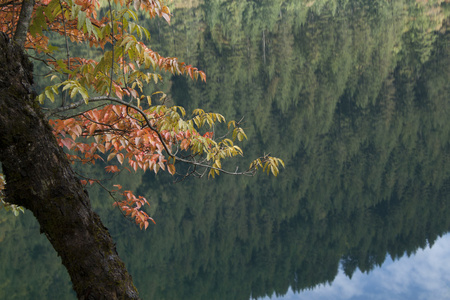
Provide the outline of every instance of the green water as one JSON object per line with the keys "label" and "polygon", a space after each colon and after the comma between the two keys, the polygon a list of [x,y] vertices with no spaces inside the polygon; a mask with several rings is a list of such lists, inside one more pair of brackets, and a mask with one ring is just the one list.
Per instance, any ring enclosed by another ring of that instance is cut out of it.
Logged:
{"label": "green water", "polygon": [[[217,180],[193,179],[174,184],[171,176],[163,174],[124,174],[118,183],[150,199],[150,210],[157,223],[144,232],[124,219],[111,205],[112,200],[99,190],[89,190],[93,203],[117,242],[118,252],[125,262],[143,299],[246,299],[274,294],[283,295],[290,289],[298,293],[335,279],[340,265],[348,277],[358,270],[368,272],[382,265],[388,256],[395,260],[425,247],[450,230],[449,205],[450,179],[450,84],[450,34],[446,32],[450,10],[444,3],[430,1],[416,5],[416,1],[330,1],[197,1],[177,1],[172,5],[174,16],[170,26],[157,19],[147,24],[152,34],[151,46],[163,55],[177,56],[207,73],[207,84],[166,76],[164,84],[158,87],[169,94],[171,101],[191,109],[198,107],[220,112],[228,119],[245,117],[245,128],[249,139],[242,146],[246,157],[228,164],[232,169],[236,163],[245,168],[253,158],[266,153],[282,158],[287,164],[277,179],[260,174],[252,178],[221,176]],[[67,273],[29,212],[17,219],[0,211],[0,299],[75,299]],[[100,174],[101,170],[89,168],[88,174]]]}

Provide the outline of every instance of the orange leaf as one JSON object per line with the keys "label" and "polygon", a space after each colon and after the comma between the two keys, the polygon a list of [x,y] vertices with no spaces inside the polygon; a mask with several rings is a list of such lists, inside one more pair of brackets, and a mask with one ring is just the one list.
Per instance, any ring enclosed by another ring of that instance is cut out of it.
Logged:
{"label": "orange leaf", "polygon": [[99,151],[102,153],[105,153],[106,150],[104,145],[102,144],[98,144],[97,146]]}
{"label": "orange leaf", "polygon": [[117,156],[117,158],[120,164],[123,164],[124,155],[122,153],[118,153]]}
{"label": "orange leaf", "polygon": [[120,171],[118,167],[114,165],[110,165],[105,167],[105,171],[109,173],[115,173]]}
{"label": "orange leaf", "polygon": [[94,123],[90,126],[89,130],[89,134],[91,137],[94,133],[96,129],[97,125],[98,124]]}
{"label": "orange leaf", "polygon": [[116,153],[110,153],[107,158],[107,161],[109,161],[116,156]]}

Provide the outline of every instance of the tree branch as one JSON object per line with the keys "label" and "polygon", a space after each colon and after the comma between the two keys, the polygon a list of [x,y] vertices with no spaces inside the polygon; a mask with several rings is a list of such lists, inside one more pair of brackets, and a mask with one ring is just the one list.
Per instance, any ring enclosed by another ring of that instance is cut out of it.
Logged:
{"label": "tree branch", "polygon": [[[174,154],[170,151],[169,147],[165,142],[161,134],[158,129],[151,125],[150,121],[145,113],[138,107],[134,105],[117,98],[109,96],[97,96],[99,97],[94,97],[88,100],[88,102],[93,102],[108,101],[117,103],[131,108],[140,114],[144,119],[145,124],[153,131],[156,133],[162,145],[168,156],[172,158],[177,161],[185,163],[199,167],[203,167],[207,169],[213,169],[218,171],[224,174],[233,175],[240,175],[253,176],[255,173],[255,168],[250,168],[242,172],[238,172],[238,168],[233,172],[227,171],[221,168],[217,168],[207,164],[197,161],[182,158]],[[84,99],[64,107],[60,107],[52,110],[50,114],[52,114],[73,109],[85,104]],[[262,157],[263,159],[266,157]]]}
{"label": "tree branch", "polygon": [[22,48],[24,48],[25,42],[27,35],[28,30],[31,22],[32,14],[35,2],[34,0],[23,0],[22,5],[22,6],[16,30],[13,40]]}
{"label": "tree branch", "polygon": [[10,5],[15,4],[15,1],[7,1],[9,2],[1,3],[0,2],[0,7],[5,7]]}

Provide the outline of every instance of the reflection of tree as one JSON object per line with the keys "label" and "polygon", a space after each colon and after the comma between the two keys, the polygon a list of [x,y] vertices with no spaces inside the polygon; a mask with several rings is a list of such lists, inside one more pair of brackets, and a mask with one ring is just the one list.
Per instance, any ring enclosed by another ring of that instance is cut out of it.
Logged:
{"label": "reflection of tree", "polygon": [[[125,174],[122,185],[127,188],[137,187],[151,200],[158,224],[146,232],[135,232],[134,236],[120,236],[121,228],[130,225],[118,217],[108,224],[117,237],[119,252],[125,257],[133,257],[129,268],[144,299],[245,299],[275,293],[285,293],[290,285],[296,291],[334,280],[341,258],[346,275],[351,276],[357,267],[366,272],[383,263],[387,254],[397,258],[435,241],[437,237],[450,229],[448,200],[450,181],[449,116],[448,89],[450,59],[447,34],[434,34],[424,27],[429,43],[426,47],[411,41],[411,15],[396,1],[388,6],[385,1],[317,1],[309,7],[281,1],[209,1],[187,5],[174,11],[173,35],[161,48],[173,52],[173,40],[177,40],[177,55],[203,67],[209,76],[207,86],[176,78],[171,88],[172,99],[185,105],[204,106],[225,112],[226,117],[247,116],[245,125],[257,138],[246,145],[246,153],[269,151],[285,159],[290,164],[275,182],[266,177],[248,179],[223,177],[213,184],[209,181],[164,185],[170,178],[143,175],[142,181],[133,181]],[[64,271],[58,271],[56,260],[36,255],[53,256],[40,249],[45,243],[40,241],[30,246],[7,230],[0,248],[1,266],[9,266],[6,260],[12,256],[34,266],[38,261],[49,265],[50,278],[26,288],[19,280],[10,280],[10,273],[24,275],[11,267],[2,268],[0,298],[17,299],[32,298],[41,286],[52,299],[49,286],[56,284],[63,286],[54,293],[70,290]],[[265,35],[266,65],[263,64],[262,31]],[[266,138],[257,133],[269,130],[274,134]],[[29,220],[25,217],[16,221],[16,227]],[[157,25],[152,36],[157,43]],[[101,192],[91,191],[101,197],[105,197]],[[97,210],[108,214],[106,207]],[[422,15],[414,9],[415,17]],[[25,252],[16,254],[18,248]]]}

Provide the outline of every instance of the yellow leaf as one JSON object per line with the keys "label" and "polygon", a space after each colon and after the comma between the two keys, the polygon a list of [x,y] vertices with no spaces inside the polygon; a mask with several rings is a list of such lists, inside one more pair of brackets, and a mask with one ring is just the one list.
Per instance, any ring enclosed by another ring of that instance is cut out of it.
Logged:
{"label": "yellow leaf", "polygon": [[169,173],[172,175],[174,175],[176,170],[174,165],[172,164],[167,164],[167,168]]}

